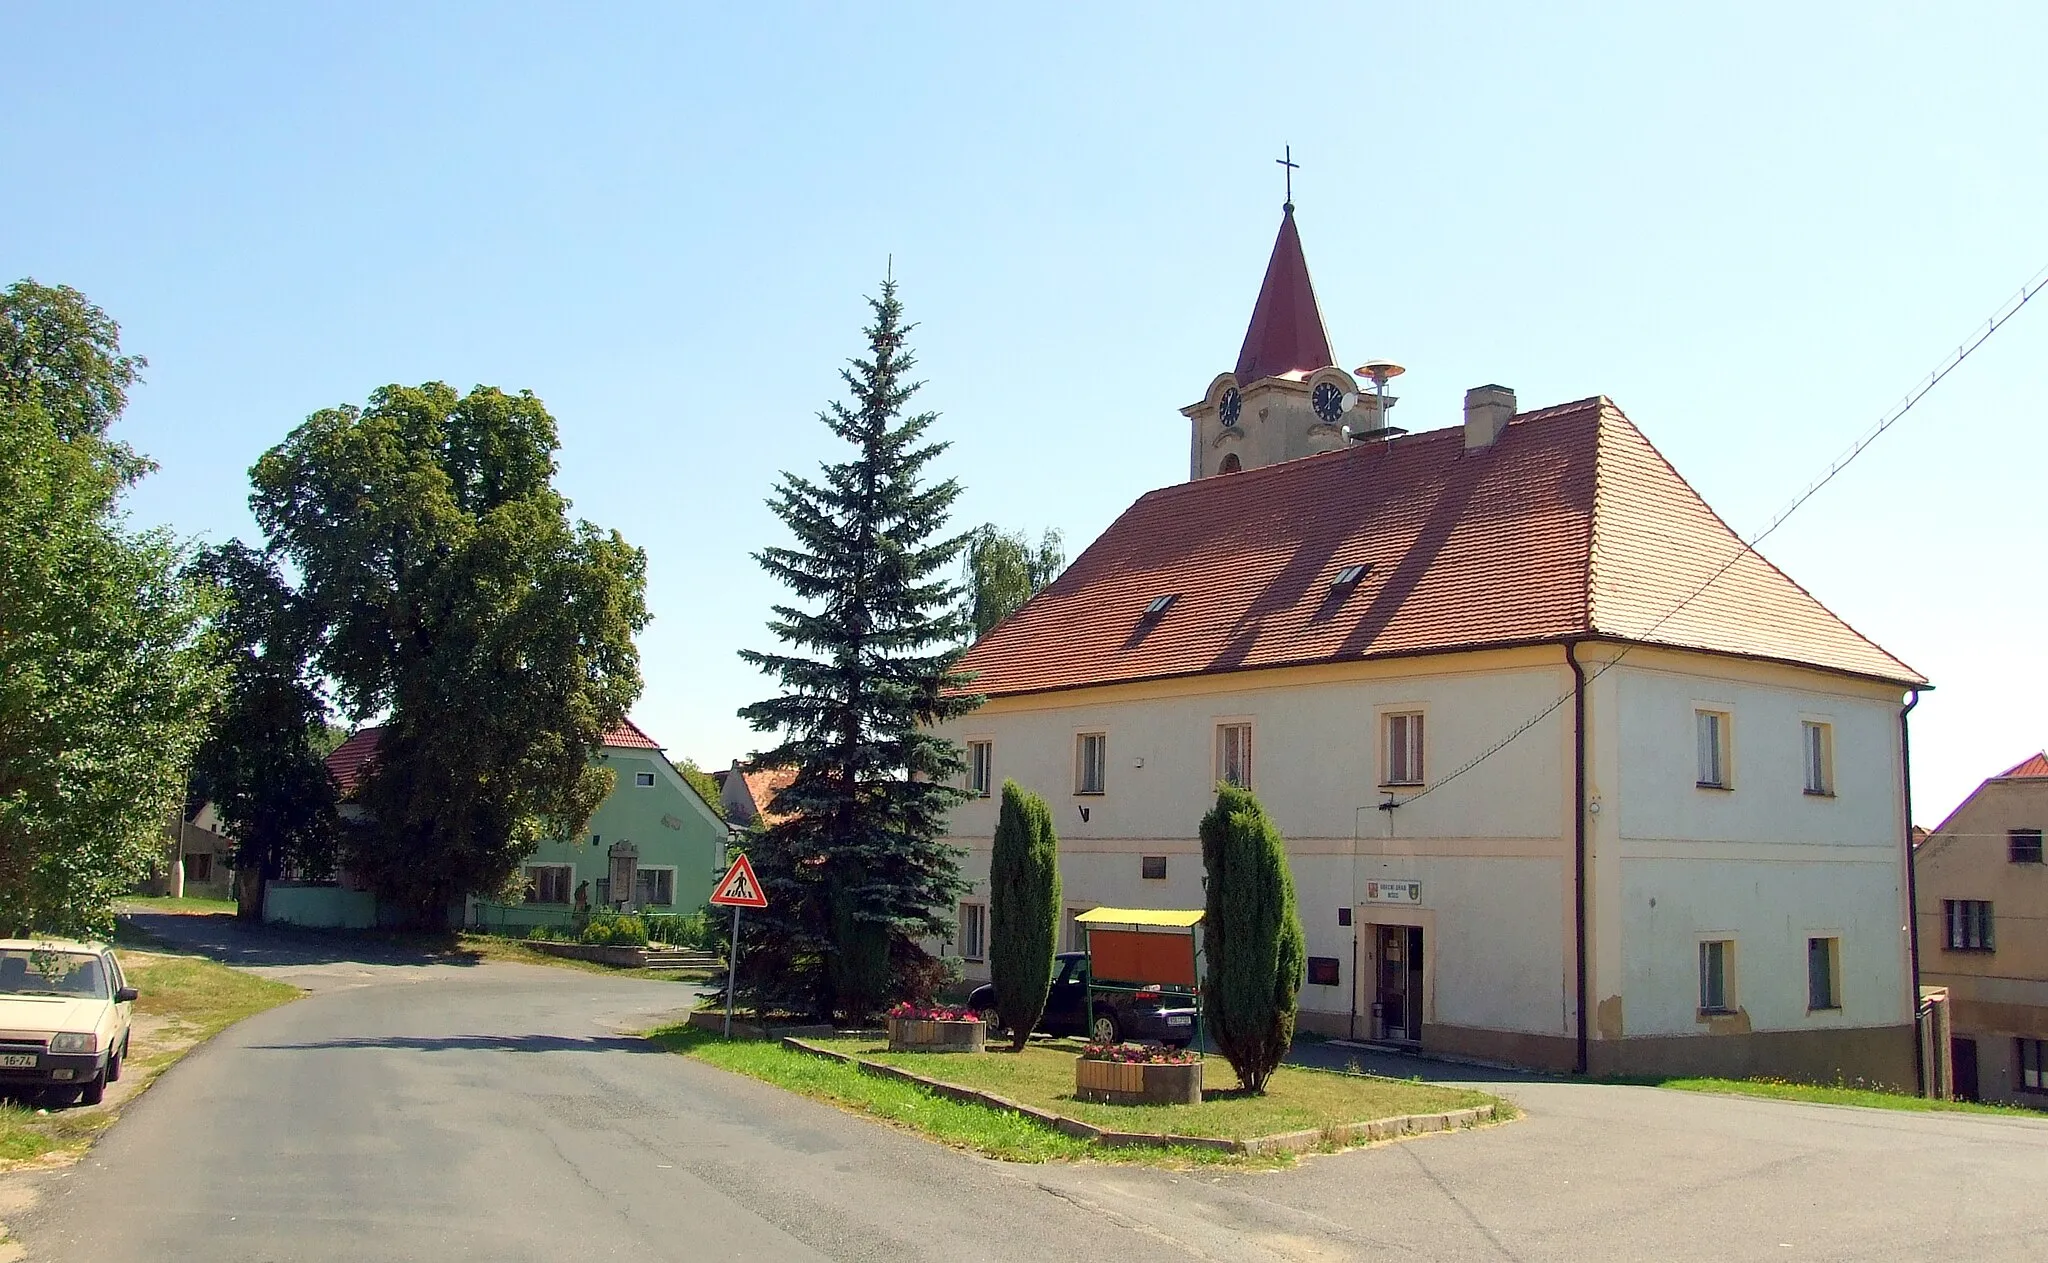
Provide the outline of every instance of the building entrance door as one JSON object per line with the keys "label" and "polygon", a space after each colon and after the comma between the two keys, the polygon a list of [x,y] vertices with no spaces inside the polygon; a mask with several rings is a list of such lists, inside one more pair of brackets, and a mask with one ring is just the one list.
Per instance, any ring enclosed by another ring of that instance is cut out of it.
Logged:
{"label": "building entrance door", "polygon": [[1951,1062],[1953,1081],[1952,1091],[1955,1099],[1966,1101],[1977,1101],[1979,1097],[1977,1043],[1974,1038],[1955,1037],[1951,1039]]}
{"label": "building entrance door", "polygon": [[1377,1039],[1419,1044],[1421,1035],[1423,983],[1423,929],[1415,926],[1380,925],[1375,928],[1376,966],[1374,1009]]}

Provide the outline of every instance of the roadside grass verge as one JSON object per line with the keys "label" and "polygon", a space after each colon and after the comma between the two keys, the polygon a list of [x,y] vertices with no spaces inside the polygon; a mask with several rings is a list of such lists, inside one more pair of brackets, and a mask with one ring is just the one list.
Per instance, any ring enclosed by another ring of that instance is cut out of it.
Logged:
{"label": "roadside grass verge", "polygon": [[1905,1093],[1845,1084],[1813,1085],[1766,1078],[1740,1080],[1696,1077],[1692,1078],[1618,1078],[1611,1081],[1702,1093],[1744,1096],[1816,1104],[1847,1105],[1910,1112],[1947,1112],[2002,1115],[2048,1121],[2048,1111],[2021,1106],[1954,1100],[1931,1099]]}
{"label": "roadside grass verge", "polygon": [[535,950],[520,940],[497,935],[463,932],[456,936],[452,950],[470,955],[475,959],[550,966],[609,976],[695,984],[704,984],[712,979],[711,973],[703,970],[656,970],[620,967],[552,955]]}
{"label": "roadside grass verge", "polygon": [[127,896],[118,901],[119,907],[124,910],[194,914],[233,913],[238,909],[233,899],[197,896],[173,898],[166,896]]}
{"label": "roadside grass verge", "polygon": [[1236,1140],[1345,1125],[1408,1114],[1430,1114],[1489,1104],[1503,1111],[1507,1105],[1484,1093],[1420,1082],[1283,1065],[1274,1073],[1263,1096],[1245,1095],[1227,1060],[1213,1054],[1204,1061],[1204,1101],[1199,1105],[1162,1107],[1096,1104],[1073,1098],[1077,1046],[1067,1041],[1031,1044],[1020,1052],[992,1048],[983,1054],[893,1053],[874,1039],[816,1039],[807,1042],[960,1085],[994,1093],[1109,1130],[1207,1136]]}
{"label": "roadside grass verge", "polygon": [[119,959],[130,984],[138,988],[130,1056],[123,1064],[123,1082],[110,1090],[108,1103],[98,1107],[63,1107],[39,1113],[33,1105],[0,1101],[0,1163],[45,1159],[82,1149],[117,1118],[120,1108],[186,1052],[236,1022],[299,996],[299,989],[238,971],[203,958],[163,954],[136,948],[144,937],[126,929],[117,938]]}
{"label": "roadside grass verge", "polygon": [[[940,1097],[915,1085],[873,1075],[850,1065],[795,1051],[772,1041],[728,1041],[701,1029],[673,1025],[649,1032],[647,1037],[669,1050],[907,1129],[948,1145],[1003,1160],[1020,1162],[1087,1161],[1180,1168],[1276,1169],[1293,1165],[1295,1153],[1236,1155],[1194,1147],[1097,1146],[1009,1112]],[[1429,1112],[1491,1101],[1482,1094],[1389,1080],[1370,1080],[1336,1073],[1284,1069],[1274,1082],[1287,1081],[1277,1098],[1223,1098],[1188,1107],[1091,1106],[1071,1100],[1073,1052],[1056,1048],[1032,1048],[1022,1058],[1006,1054],[897,1054],[870,1058],[910,1067],[927,1076],[992,1092],[1112,1129],[1246,1137],[1316,1125],[1270,1125],[1274,1119],[1302,1118],[1311,1100],[1343,1115],[1341,1122],[1361,1122],[1391,1114]],[[810,1040],[838,1051],[869,1053],[873,1040]],[[1025,1074],[992,1067],[996,1062],[1035,1063]],[[1211,1058],[1232,1087],[1237,1085],[1220,1058]],[[1364,1114],[1333,1103],[1345,1098]],[[1064,1088],[1053,1088],[1063,1068]]]}

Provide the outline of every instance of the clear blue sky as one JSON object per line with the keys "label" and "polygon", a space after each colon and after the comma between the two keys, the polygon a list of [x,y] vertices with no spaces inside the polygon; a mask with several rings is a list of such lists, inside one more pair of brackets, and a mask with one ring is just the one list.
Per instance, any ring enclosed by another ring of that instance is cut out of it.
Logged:
{"label": "clear blue sky", "polygon": [[[966,485],[958,522],[1063,530],[1075,553],[1142,491],[1185,478],[1185,405],[1234,360],[1278,218],[1280,146],[1294,146],[1300,227],[1338,356],[1403,361],[1398,419],[1414,430],[1455,423],[1466,387],[1500,381],[1531,406],[1609,394],[1740,532],[1758,528],[2048,258],[2048,136],[2039,84],[2048,6],[2013,4],[1621,6],[1018,6],[609,6],[600,14],[554,5],[15,6],[5,18],[0,275],[75,285],[113,314],[151,366],[123,430],[163,467],[133,496],[134,519],[214,540],[248,534],[246,468],[308,413],[397,381],[532,387],[562,425],[561,481],[580,514],[621,530],[652,559],[642,722],[677,755],[716,767],[757,743],[733,711],[767,691],[734,650],[762,646],[770,587],[747,553],[779,536],[763,500],[776,473],[840,455],[817,421],[891,253],[954,474]],[[2048,295],[2044,295],[1764,550],[1850,622],[1936,680],[1915,721],[1916,816],[1931,826],[1980,778],[2048,744],[2042,513],[2048,453]]]}

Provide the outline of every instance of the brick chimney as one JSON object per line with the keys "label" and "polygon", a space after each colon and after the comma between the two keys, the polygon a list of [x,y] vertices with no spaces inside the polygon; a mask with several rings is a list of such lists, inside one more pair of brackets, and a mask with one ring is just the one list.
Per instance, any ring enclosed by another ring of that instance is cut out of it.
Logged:
{"label": "brick chimney", "polygon": [[1464,406],[1464,447],[1468,451],[1490,447],[1498,439],[1516,412],[1516,399],[1513,391],[1503,386],[1489,384],[1466,391]]}

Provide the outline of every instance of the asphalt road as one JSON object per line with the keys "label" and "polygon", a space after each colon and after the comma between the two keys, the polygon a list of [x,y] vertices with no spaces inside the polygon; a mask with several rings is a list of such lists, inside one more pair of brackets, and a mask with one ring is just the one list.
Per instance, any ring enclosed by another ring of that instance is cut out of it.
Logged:
{"label": "asphalt road", "polygon": [[511,964],[455,966],[254,940],[212,929],[218,952],[316,992],[236,1027],[171,1070],[78,1167],[41,1177],[34,1207],[8,1220],[33,1260],[130,1261],[496,1260],[1439,1259],[1443,1260],[2024,1259],[2048,1258],[2048,1213],[2038,1192],[2048,1165],[2048,1121],[1802,1106],[1633,1088],[1447,1074],[1447,1067],[1390,1066],[1503,1090],[1527,1110],[1522,1122],[1313,1159],[1280,1173],[1171,1173],[1097,1164],[1024,1166],[972,1158],[631,1039],[688,999],[683,987]]}

